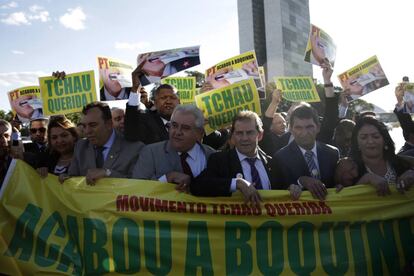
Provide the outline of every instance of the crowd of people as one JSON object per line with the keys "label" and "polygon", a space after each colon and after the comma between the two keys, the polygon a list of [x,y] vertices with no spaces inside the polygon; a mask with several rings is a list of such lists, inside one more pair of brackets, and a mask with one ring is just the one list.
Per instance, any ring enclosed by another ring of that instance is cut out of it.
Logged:
{"label": "crowd of people", "polygon": [[[23,144],[18,141],[19,131],[18,124],[0,120],[0,157],[1,161],[0,178],[2,183],[12,158],[22,159],[35,168],[43,178],[50,174],[58,175],[61,183],[74,176],[84,176],[88,185],[95,185],[99,179],[110,177],[154,180],[177,184],[177,190],[199,196],[230,196],[237,191],[241,192],[246,203],[260,204],[261,199],[259,190],[289,190],[292,198],[299,199],[303,190],[309,191],[314,198],[324,201],[333,187],[338,192],[345,187],[361,184],[371,184],[381,196],[389,194],[391,185],[401,192],[408,190],[414,183],[414,164],[411,160],[414,155],[414,124],[409,113],[404,113],[403,88],[398,85],[395,91],[397,103],[394,111],[400,122],[406,142],[398,153],[385,125],[372,113],[364,113],[352,120],[344,117],[342,102],[334,91],[331,79],[333,71],[328,61],[321,63],[324,82],[324,113],[322,118],[309,103],[294,103],[287,113],[277,112],[282,98],[280,90],[274,89],[270,94],[271,100],[262,118],[252,111],[241,111],[234,118],[230,129],[220,129],[206,136],[204,131],[205,119],[202,111],[194,105],[181,105],[176,89],[168,84],[159,85],[153,95],[153,101],[149,100],[148,94],[139,82],[143,71],[138,67],[132,74],[133,83],[125,110],[118,108],[111,109],[105,102],[94,102],[84,106],[80,122],[76,126],[63,115],[31,120],[29,127],[31,142]],[[210,90],[212,86],[207,80],[201,91]],[[64,74],[56,73],[55,77],[64,78]]]}

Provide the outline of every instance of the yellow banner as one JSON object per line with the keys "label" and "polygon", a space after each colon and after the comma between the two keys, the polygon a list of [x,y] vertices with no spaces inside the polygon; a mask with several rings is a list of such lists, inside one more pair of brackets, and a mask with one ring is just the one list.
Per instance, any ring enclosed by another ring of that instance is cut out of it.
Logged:
{"label": "yellow banner", "polygon": [[334,66],[336,55],[336,46],[332,38],[324,31],[320,28],[312,24],[311,26],[305,54],[304,60],[315,65],[321,65],[326,57],[328,59],[332,66]]}
{"label": "yellow banner", "polygon": [[87,71],[76,73],[66,75],[63,80],[50,76],[51,77],[43,77],[39,78],[40,89],[43,101],[43,106],[44,114],[49,115],[71,114],[70,113],[80,112],[84,106],[96,100],[96,94],[94,72],[92,69],[91,71]]}
{"label": "yellow banner", "polygon": [[349,100],[354,100],[373,91],[383,87],[389,84],[386,76],[381,66],[377,57],[375,56],[370,58],[337,76],[346,94],[351,97]]}
{"label": "yellow banner", "polygon": [[194,77],[169,77],[161,80],[161,83],[164,83],[172,85],[176,88],[177,88],[181,104],[195,104],[196,86],[196,78]]}
{"label": "yellow banner", "polygon": [[255,53],[255,51],[249,51],[244,53],[221,62],[210,68],[206,70],[206,82],[210,83],[214,89],[223,87],[251,78],[253,78],[257,87],[259,88],[264,86],[259,73],[259,69]]}
{"label": "yellow banner", "polygon": [[0,272],[10,275],[58,274],[93,275],[109,274],[202,275],[373,275],[399,275],[403,267],[414,258],[414,190],[402,195],[393,188],[390,196],[378,197],[372,187],[362,185],[349,188],[337,193],[331,188],[325,202],[314,200],[308,192],[304,192],[300,201],[290,201],[287,191],[261,191],[263,201],[259,207],[244,205],[241,195],[237,193],[231,197],[211,198],[199,198],[176,192],[172,184],[123,179],[101,179],[96,186],[87,186],[84,178],[73,178],[61,185],[54,175],[42,180],[26,163],[19,161],[2,186],[0,204]]}
{"label": "yellow banner", "polygon": [[40,90],[39,86],[27,86],[18,88],[8,92],[9,101],[13,114],[17,114],[17,115],[21,122],[28,122],[34,119],[43,117],[42,104]]}
{"label": "yellow banner", "polygon": [[226,87],[213,90],[200,94],[195,97],[196,104],[203,112],[206,119],[208,119],[208,123],[205,127],[206,134],[209,134],[215,130],[231,126],[233,118],[240,110],[250,110],[255,112],[259,115],[261,115],[261,108],[257,90],[253,80],[251,78]]}
{"label": "yellow banner", "polygon": [[320,99],[314,83],[312,77],[275,77],[276,87],[282,91],[282,97],[288,101],[297,102],[320,102]]}

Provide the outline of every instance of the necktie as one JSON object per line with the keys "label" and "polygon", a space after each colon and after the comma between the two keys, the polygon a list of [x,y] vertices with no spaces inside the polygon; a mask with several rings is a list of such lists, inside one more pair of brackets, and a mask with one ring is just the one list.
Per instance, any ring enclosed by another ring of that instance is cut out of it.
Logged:
{"label": "necktie", "polygon": [[104,159],[103,152],[105,148],[106,147],[100,146],[99,147],[95,147],[96,157],[96,168],[102,168],[104,163]]}
{"label": "necktie", "polygon": [[320,175],[317,167],[315,163],[314,158],[313,159],[314,153],[311,151],[309,150],[305,152],[305,159],[307,163],[309,170],[310,174],[313,178],[320,179]]}
{"label": "necktie", "polygon": [[189,156],[187,152],[182,152],[180,156],[182,168],[184,173],[188,175],[192,178],[193,178],[193,175],[190,167],[187,161],[186,160],[187,157]]}
{"label": "necktie", "polygon": [[255,166],[255,161],[258,159],[256,158],[246,158],[246,159],[250,166],[251,170],[251,174],[252,182],[255,183],[255,186],[257,190],[263,189],[262,184],[261,186],[261,181],[258,170],[257,170]]}

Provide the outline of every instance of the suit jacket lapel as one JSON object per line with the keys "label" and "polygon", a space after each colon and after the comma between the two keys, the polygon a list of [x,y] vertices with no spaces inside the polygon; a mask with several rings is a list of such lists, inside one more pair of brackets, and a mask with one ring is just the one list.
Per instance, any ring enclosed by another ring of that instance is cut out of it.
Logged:
{"label": "suit jacket lapel", "polygon": [[89,142],[88,141],[88,145],[86,149],[85,157],[83,158],[85,158],[84,162],[86,169],[92,168],[96,168],[96,153],[93,145]]}
{"label": "suit jacket lapel", "polygon": [[242,169],[241,162],[235,149],[231,149],[229,153],[229,163],[230,173],[231,177],[237,178],[236,177],[238,173],[239,175],[239,173],[243,175],[243,171]]}
{"label": "suit jacket lapel", "polygon": [[171,141],[167,140],[164,145],[164,149],[166,153],[167,160],[170,164],[172,168],[177,171],[182,172],[183,170],[181,165],[181,161],[178,153],[172,146],[171,148],[170,142]]}
{"label": "suit jacket lapel", "polygon": [[298,160],[297,161],[299,166],[297,166],[297,170],[302,169],[302,175],[306,176],[310,176],[309,168],[301,151],[299,147],[296,143],[295,141],[294,141],[290,143],[289,146],[292,151],[292,158],[298,158]]}
{"label": "suit jacket lapel", "polygon": [[156,121],[160,129],[161,130],[162,130],[161,136],[165,139],[166,138],[168,138],[168,133],[166,129],[163,121],[160,115],[158,114],[154,114],[155,121]]}
{"label": "suit jacket lapel", "polygon": [[323,173],[327,173],[328,168],[327,170],[325,167],[327,164],[323,150],[320,145],[321,144],[317,143],[317,149],[316,147],[318,159],[319,171],[321,177],[321,181],[322,179],[326,179],[326,175]]}

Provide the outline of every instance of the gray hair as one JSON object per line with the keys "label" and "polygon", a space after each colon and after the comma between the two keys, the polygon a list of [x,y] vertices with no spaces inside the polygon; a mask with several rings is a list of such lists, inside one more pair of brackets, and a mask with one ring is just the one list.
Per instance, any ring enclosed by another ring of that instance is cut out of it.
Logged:
{"label": "gray hair", "polygon": [[171,117],[172,118],[173,118],[175,113],[180,112],[184,113],[188,113],[192,114],[195,118],[195,126],[200,129],[204,129],[204,116],[201,110],[194,105],[191,104],[187,105],[182,105],[180,104],[176,106]]}

